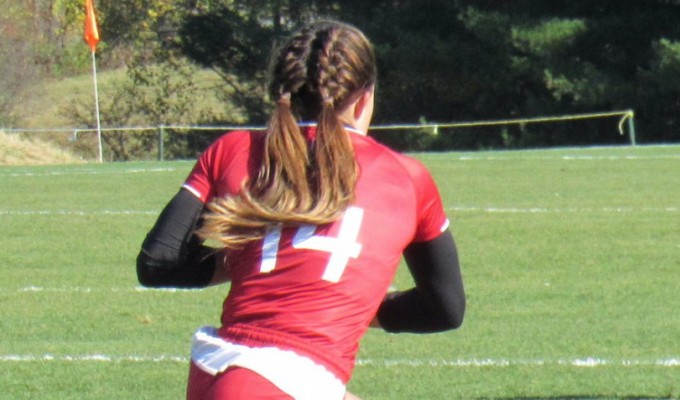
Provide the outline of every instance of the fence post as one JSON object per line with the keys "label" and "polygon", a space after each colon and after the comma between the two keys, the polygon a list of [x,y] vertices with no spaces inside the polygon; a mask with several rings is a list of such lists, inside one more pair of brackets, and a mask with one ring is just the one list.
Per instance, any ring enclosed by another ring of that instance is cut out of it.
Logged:
{"label": "fence post", "polygon": [[158,161],[164,161],[164,125],[159,125],[158,142]]}
{"label": "fence post", "polygon": [[634,116],[632,114],[631,116],[628,120],[628,126],[631,146],[636,146],[636,136],[634,120]]}

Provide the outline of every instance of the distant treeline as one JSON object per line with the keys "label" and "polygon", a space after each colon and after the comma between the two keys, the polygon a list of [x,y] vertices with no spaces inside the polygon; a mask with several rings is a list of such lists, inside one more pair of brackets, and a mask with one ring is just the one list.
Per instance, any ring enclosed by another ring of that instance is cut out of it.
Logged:
{"label": "distant treeline", "polygon": [[[269,107],[264,95],[269,54],[276,42],[307,20],[330,16],[359,26],[374,43],[380,68],[375,123],[443,122],[500,119],[634,109],[638,143],[679,142],[680,134],[680,0],[519,0],[503,1],[481,0],[342,0],[230,0],[123,0],[97,3],[100,16],[103,45],[100,57],[106,68],[123,62],[133,67],[173,59],[187,59],[197,65],[214,69],[223,78],[222,95],[235,112],[216,114],[203,113],[191,123],[264,123]],[[627,143],[629,138],[619,135],[616,118],[577,122],[463,129],[433,137],[417,130],[391,139],[397,147],[423,150],[444,149],[504,148]]]}

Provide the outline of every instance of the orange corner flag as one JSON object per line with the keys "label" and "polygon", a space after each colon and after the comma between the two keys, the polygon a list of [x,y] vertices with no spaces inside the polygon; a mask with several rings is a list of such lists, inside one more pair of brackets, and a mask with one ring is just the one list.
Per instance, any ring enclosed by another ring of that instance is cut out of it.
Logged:
{"label": "orange corner flag", "polygon": [[91,49],[92,53],[96,51],[96,47],[100,40],[97,24],[94,8],[92,0],[86,0],[85,6],[86,12],[84,30],[84,39],[85,41]]}

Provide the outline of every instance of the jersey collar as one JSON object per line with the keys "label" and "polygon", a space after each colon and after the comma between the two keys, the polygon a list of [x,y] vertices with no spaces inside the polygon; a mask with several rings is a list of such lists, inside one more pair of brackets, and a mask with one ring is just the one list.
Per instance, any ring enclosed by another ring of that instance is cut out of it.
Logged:
{"label": "jersey collar", "polygon": [[[350,132],[364,136],[366,136],[366,132],[360,130],[355,128],[350,125],[344,124],[343,126],[346,131]],[[305,128],[316,128],[318,124],[315,122],[303,122],[298,124],[300,125],[298,126]],[[314,129],[315,133],[316,129]]]}

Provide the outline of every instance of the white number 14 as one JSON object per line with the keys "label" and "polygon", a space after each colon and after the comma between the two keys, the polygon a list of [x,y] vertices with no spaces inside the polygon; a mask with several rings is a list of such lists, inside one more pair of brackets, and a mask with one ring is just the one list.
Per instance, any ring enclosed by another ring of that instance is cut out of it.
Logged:
{"label": "white number 14", "polygon": [[[323,280],[336,283],[340,280],[350,258],[357,258],[360,253],[362,246],[357,240],[363,217],[363,209],[356,207],[349,207],[340,221],[340,228],[337,237],[331,237],[315,235],[316,225],[303,225],[299,227],[293,239],[293,249],[304,249],[328,252],[331,256],[322,276]],[[259,272],[268,273],[275,269],[282,228],[280,224],[266,229],[262,250],[262,259]]]}

